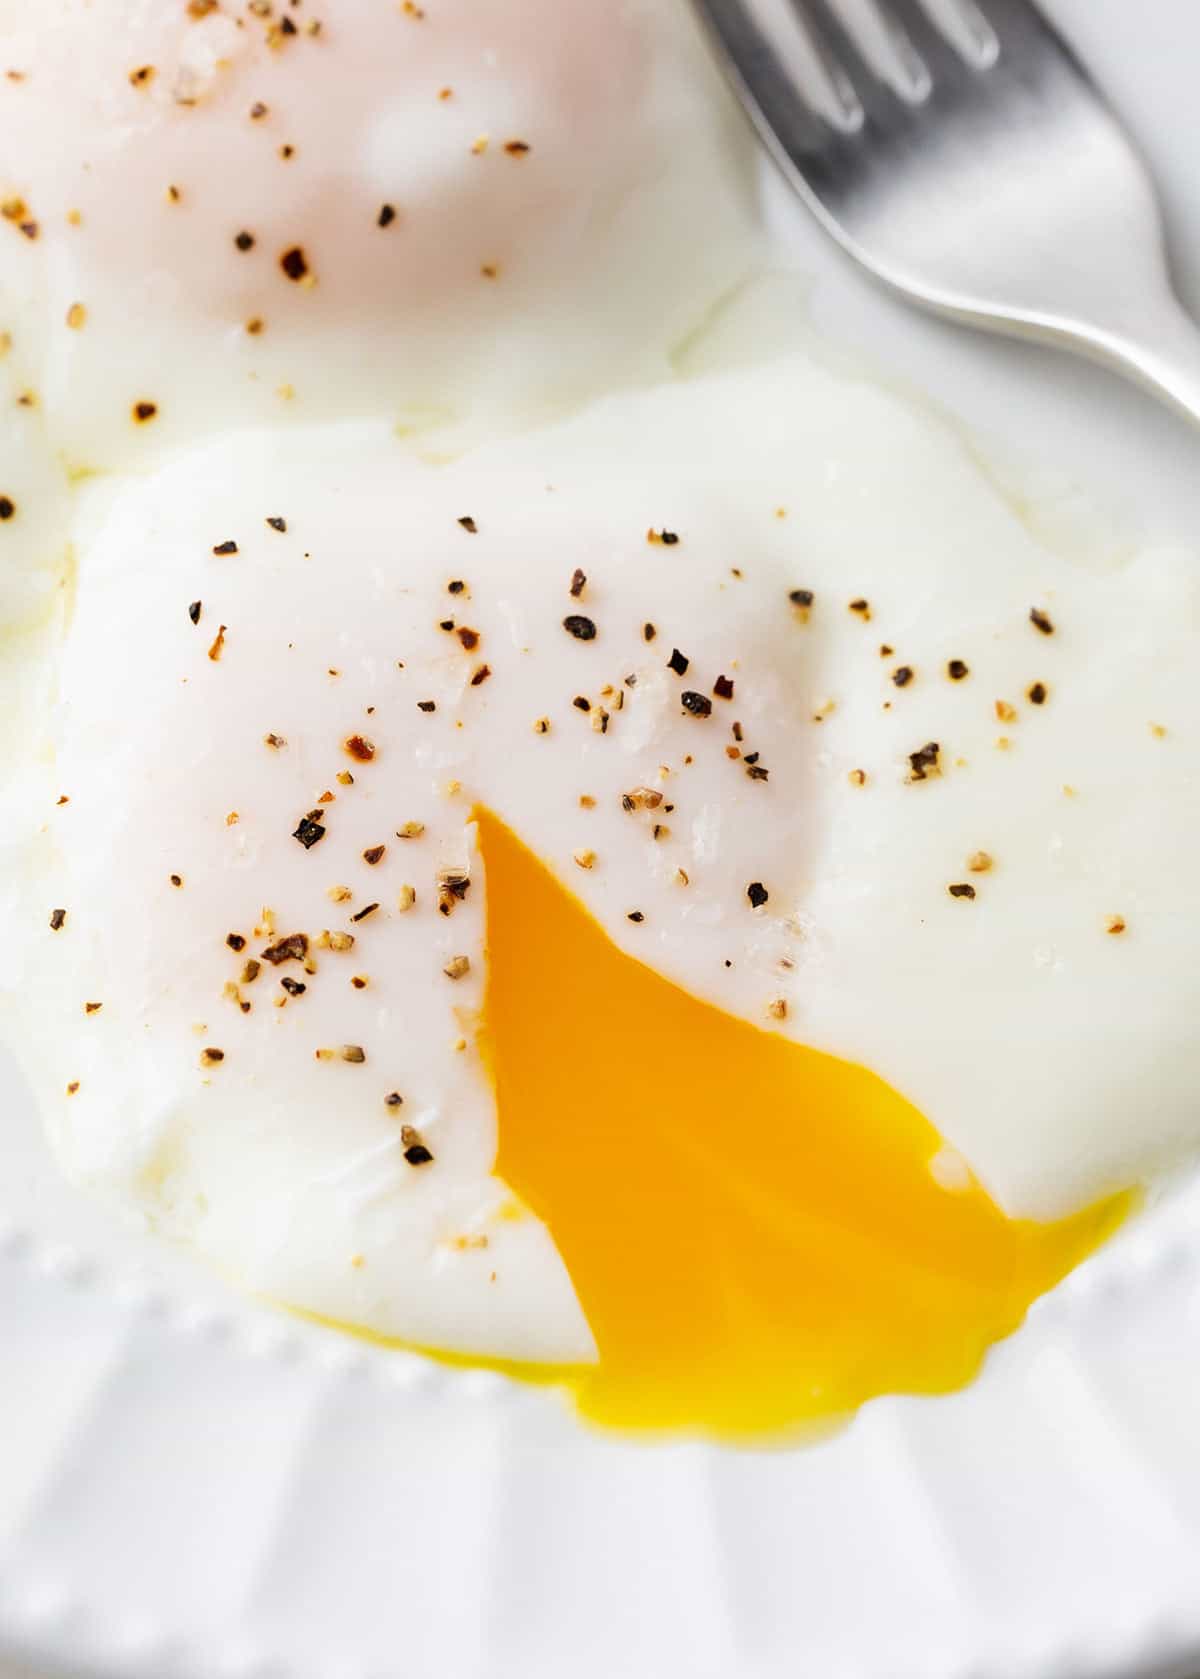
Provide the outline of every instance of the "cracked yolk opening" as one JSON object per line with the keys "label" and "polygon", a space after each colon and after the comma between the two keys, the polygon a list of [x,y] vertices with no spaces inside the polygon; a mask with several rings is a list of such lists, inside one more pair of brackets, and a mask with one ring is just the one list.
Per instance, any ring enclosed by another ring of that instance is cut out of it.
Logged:
{"label": "cracked yolk opening", "polygon": [[1007,1218],[973,1179],[959,1189],[942,1188],[929,1169],[943,1139],[908,1102],[873,1073],[732,1017],[665,980],[620,950],[501,821],[482,811],[477,817],[487,874],[488,974],[482,1037],[499,1100],[499,1173],[547,1225],[564,1259],[599,1349],[599,1365],[573,1377],[581,1410],[598,1421],[634,1428],[680,1427],[742,1437],[837,1420],[876,1394],[947,1392],[972,1379],[989,1345],[1018,1327],[1029,1305],[1115,1230],[1132,1198],[1119,1195],[1054,1224]]}

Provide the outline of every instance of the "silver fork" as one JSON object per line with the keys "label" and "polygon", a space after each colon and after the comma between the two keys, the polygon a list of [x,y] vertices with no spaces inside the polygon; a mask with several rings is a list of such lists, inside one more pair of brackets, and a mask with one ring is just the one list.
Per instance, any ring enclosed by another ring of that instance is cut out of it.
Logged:
{"label": "silver fork", "polygon": [[936,21],[920,0],[857,0],[876,32],[875,44],[829,0],[694,0],[719,47],[737,91],[778,164],[826,229],[863,265],[913,301],[976,326],[1051,341],[1087,354],[1133,377],[1200,422],[1200,332],[1171,291],[1155,189],[1142,160],[1083,66],[1030,0],[951,0],[954,10]]}

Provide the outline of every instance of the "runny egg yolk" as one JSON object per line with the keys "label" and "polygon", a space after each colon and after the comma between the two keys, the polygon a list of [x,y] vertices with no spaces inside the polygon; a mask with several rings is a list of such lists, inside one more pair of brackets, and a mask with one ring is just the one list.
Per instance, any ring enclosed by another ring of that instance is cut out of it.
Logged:
{"label": "runny egg yolk", "polygon": [[487,873],[488,975],[482,1037],[499,1100],[499,1172],[553,1233],[597,1342],[599,1363],[575,1379],[579,1409],[597,1421],[633,1428],[681,1427],[730,1436],[760,1435],[838,1419],[877,1394],[946,1392],[970,1381],[990,1344],[1018,1327],[1029,1305],[1109,1235],[1130,1207],[1130,1195],[1115,1196],[1054,1224],[1007,1218],[976,1182],[946,1189],[930,1171],[943,1139],[907,1101],[871,1072],[724,1014],[622,953],[583,908],[499,820],[484,811],[477,816]]}

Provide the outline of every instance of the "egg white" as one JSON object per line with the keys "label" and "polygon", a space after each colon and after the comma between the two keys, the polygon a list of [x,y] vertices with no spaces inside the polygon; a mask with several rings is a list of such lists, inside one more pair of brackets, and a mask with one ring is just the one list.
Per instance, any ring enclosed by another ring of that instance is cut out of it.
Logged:
{"label": "egg white", "polygon": [[[547,0],[440,0],[421,9],[383,0],[259,7],[228,0],[197,17],[179,3],[49,0],[0,9],[0,201],[14,212],[0,223],[0,320],[49,421],[52,443],[74,470],[105,470],[256,418],[273,424],[379,412],[410,432],[507,428],[630,377],[662,377],[672,344],[689,333],[717,296],[744,276],[760,245],[752,209],[752,146],[680,0],[588,7]],[[302,250],[306,273],[289,280],[280,258]],[[131,423],[137,401],[155,404],[152,423]]]}

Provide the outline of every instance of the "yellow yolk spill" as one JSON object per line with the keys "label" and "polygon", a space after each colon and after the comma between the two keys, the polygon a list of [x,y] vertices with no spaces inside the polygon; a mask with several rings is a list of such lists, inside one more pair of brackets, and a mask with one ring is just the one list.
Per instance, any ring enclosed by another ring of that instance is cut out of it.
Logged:
{"label": "yellow yolk spill", "polygon": [[912,1106],[872,1073],[732,1017],[665,980],[617,949],[596,922],[497,818],[477,813],[487,878],[489,968],[482,1034],[499,1101],[499,1173],[546,1224],[558,1245],[599,1348],[599,1366],[572,1377],[580,1409],[601,1422],[636,1428],[683,1427],[742,1437],[838,1419],[880,1393],[943,1393],[970,1381],[990,1344],[1018,1327],[1030,1303],[1102,1242],[1128,1212],[1132,1196],[1119,1195],[1054,1224],[1007,1218],[972,1179],[961,1191],[940,1187],[929,1168],[943,1140]]}

